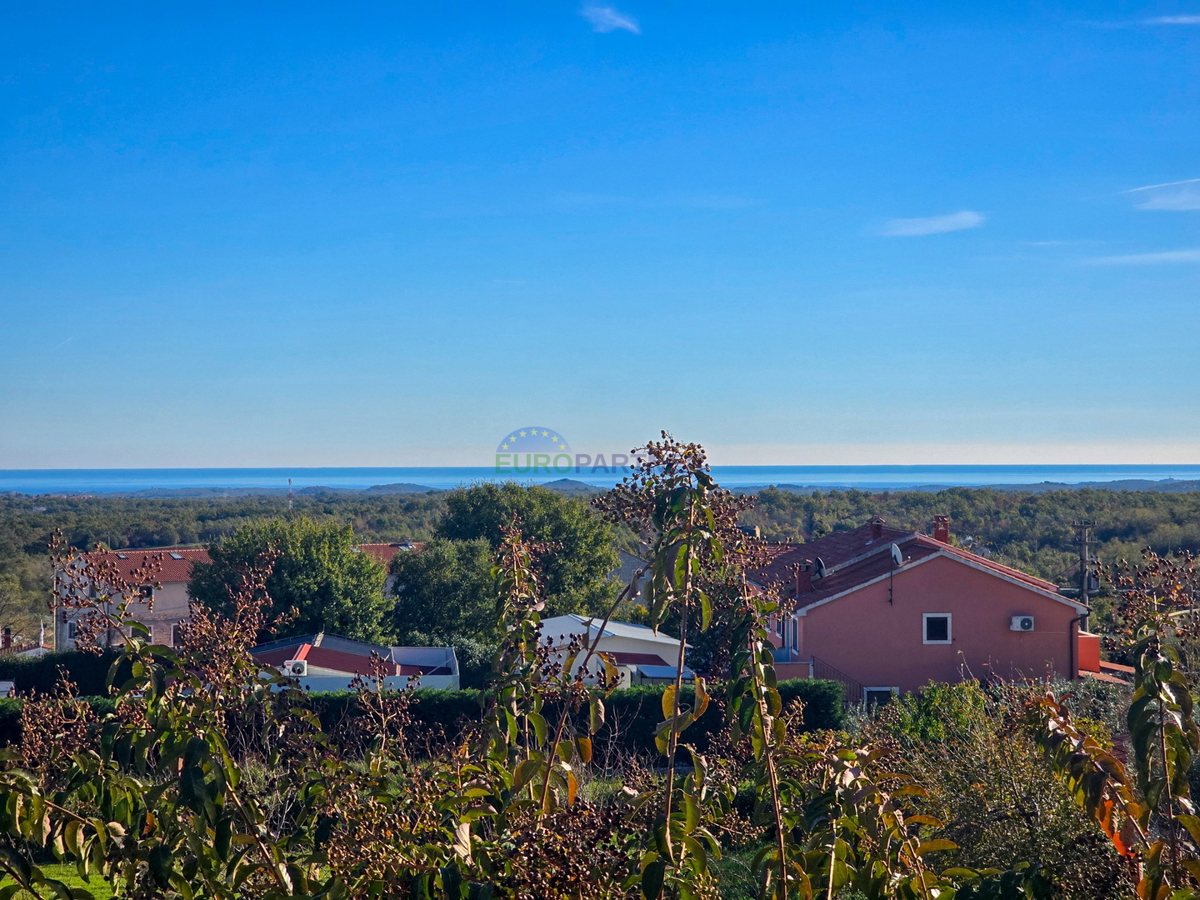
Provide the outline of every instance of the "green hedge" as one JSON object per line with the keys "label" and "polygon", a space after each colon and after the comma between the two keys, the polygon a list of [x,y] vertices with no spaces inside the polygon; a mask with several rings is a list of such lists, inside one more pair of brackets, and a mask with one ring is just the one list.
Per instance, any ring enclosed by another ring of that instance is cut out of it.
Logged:
{"label": "green hedge", "polygon": [[[662,720],[661,701],[665,686],[640,686],[614,692],[606,701],[606,725],[597,737],[596,744],[599,752],[655,754],[654,735],[656,725]],[[478,690],[445,690],[424,689],[416,691],[410,711],[414,720],[414,737],[441,733],[452,739],[461,734],[464,725],[480,721],[484,694]],[[842,685],[834,681],[790,680],[779,683],[778,688],[785,707],[797,699],[804,701],[804,730],[838,729],[843,725]],[[312,694],[311,700],[326,732],[336,736],[340,724],[354,714],[355,695],[350,692]],[[714,736],[724,729],[724,720],[720,690],[714,692],[715,705],[685,732],[686,740],[704,753]],[[0,699],[0,747],[19,742],[19,717],[22,701],[18,699]],[[115,705],[110,697],[90,696],[84,698],[99,716],[111,712]],[[691,703],[691,689],[686,689],[684,703]],[[546,711],[553,717],[554,709]]]}
{"label": "green hedge", "polygon": [[32,658],[8,656],[0,657],[0,680],[14,681],[17,690],[24,694],[34,690],[40,693],[53,693],[61,677],[61,671],[65,671],[70,680],[76,685],[76,693],[82,696],[99,696],[107,693],[106,680],[109,669],[118,655],[114,652],[92,654],[76,651],[63,651]]}
{"label": "green hedge", "polygon": [[[605,701],[607,709],[606,728],[597,736],[596,745],[600,750],[609,745],[614,752],[638,752],[657,756],[654,740],[656,726],[663,720],[662,701],[665,686],[639,686],[617,691]],[[844,721],[842,685],[838,682],[796,679],[778,683],[778,689],[785,709],[796,700],[804,701],[804,730],[809,731],[840,728]],[[684,732],[684,740],[704,753],[709,747],[713,738],[725,729],[723,693],[719,686],[712,690],[714,702],[707,713]],[[693,691],[685,688],[682,701],[685,706],[692,703]]]}
{"label": "green hedge", "polygon": [[[666,686],[639,686],[615,691],[606,701],[606,726],[597,737],[597,749],[609,748],[614,752],[640,752],[654,754],[654,729],[662,719],[661,700]],[[417,734],[441,733],[450,738],[458,736],[465,724],[480,721],[484,692],[477,690],[445,690],[423,689],[415,692],[410,710]],[[804,727],[807,731],[840,728],[844,722],[842,685],[838,682],[796,679],[779,683],[778,688],[785,708],[797,699],[804,702]],[[354,695],[349,692],[312,694],[314,705],[326,733],[334,733],[341,722],[352,714]],[[724,728],[721,694],[718,688],[713,695],[718,704],[686,731],[686,740],[704,752],[714,736]],[[691,703],[692,690],[685,688],[683,703]],[[553,718],[556,711],[549,709],[546,716]]]}

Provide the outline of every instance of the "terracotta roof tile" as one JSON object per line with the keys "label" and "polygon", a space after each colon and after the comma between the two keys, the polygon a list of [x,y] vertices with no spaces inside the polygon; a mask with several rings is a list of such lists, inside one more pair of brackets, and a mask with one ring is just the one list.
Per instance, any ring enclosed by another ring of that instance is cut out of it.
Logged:
{"label": "terracotta roof tile", "polygon": [[796,566],[820,558],[828,570],[845,564],[851,560],[892,543],[912,536],[913,532],[904,531],[881,524],[875,535],[872,522],[851,530],[835,532],[824,537],[801,544],[773,545],[781,549],[767,565],[760,568],[752,579],[761,584],[777,584],[784,586],[794,583]]}
{"label": "terracotta roof tile", "polygon": [[668,665],[667,661],[656,654],[619,651],[601,651],[613,658],[614,663],[620,665]]}
{"label": "terracotta roof tile", "polygon": [[85,553],[81,556],[88,561],[114,567],[120,577],[129,581],[135,570],[150,568],[152,581],[165,584],[190,581],[193,563],[209,564],[211,560],[206,550],[193,548],[163,548],[151,550],[123,550]]}
{"label": "terracotta roof tile", "polygon": [[752,580],[761,585],[777,585],[784,596],[795,596],[796,567],[820,558],[826,568],[826,577],[813,581],[811,590],[803,591],[797,599],[800,609],[866,583],[893,570],[890,548],[893,543],[900,547],[906,563],[942,552],[1041,590],[1057,594],[1057,585],[917,532],[903,531],[888,527],[881,520],[848,531],[838,532],[817,540],[797,545],[778,555],[752,575]]}

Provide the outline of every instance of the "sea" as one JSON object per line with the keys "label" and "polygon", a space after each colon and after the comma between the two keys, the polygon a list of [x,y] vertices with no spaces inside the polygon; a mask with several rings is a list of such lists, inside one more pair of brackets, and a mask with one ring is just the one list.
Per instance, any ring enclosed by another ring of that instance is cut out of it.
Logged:
{"label": "sea", "polygon": [[[0,469],[0,493],[41,494],[208,494],[287,491],[290,483],[295,492],[318,489],[361,490],[399,485],[401,490],[443,490],[476,483],[514,480],[526,484],[546,483],[567,479],[593,487],[610,488],[626,471],[616,469],[593,471],[585,467],[531,477],[482,467],[278,468]],[[992,486],[1034,486],[1126,483],[1130,488],[1144,482],[1161,483],[1159,489],[1169,489],[1173,482],[1200,482],[1200,465],[1095,465],[733,466],[713,466],[713,473],[719,484],[736,490],[774,485],[795,488],[886,490]]]}

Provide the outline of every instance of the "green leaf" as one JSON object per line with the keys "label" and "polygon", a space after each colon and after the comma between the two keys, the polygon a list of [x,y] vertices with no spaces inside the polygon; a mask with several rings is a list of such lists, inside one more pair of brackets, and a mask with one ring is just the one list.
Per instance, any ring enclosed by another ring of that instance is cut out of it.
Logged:
{"label": "green leaf", "polygon": [[1187,830],[1189,834],[1196,843],[1200,845],[1200,817],[1182,814],[1174,818]]}
{"label": "green leaf", "polygon": [[657,900],[662,894],[666,870],[666,861],[661,858],[657,858],[646,866],[642,873],[641,884],[642,893],[645,900]]}
{"label": "green leaf", "polygon": [[539,746],[546,743],[548,735],[548,726],[544,717],[537,713],[530,713],[528,718],[534,730],[536,740]]}
{"label": "green leaf", "polygon": [[463,895],[463,882],[462,875],[456,862],[446,866],[441,869],[442,885],[447,897],[456,900]]}
{"label": "green leaf", "polygon": [[527,784],[532,781],[543,768],[543,764],[541,759],[530,758],[521,763],[518,767],[514,775],[513,782],[513,792],[518,791]]}
{"label": "green leaf", "polygon": [[64,834],[64,843],[67,851],[77,859],[81,859],[83,855],[82,824],[79,821],[73,820],[65,825]]}
{"label": "green leaf", "polygon": [[697,676],[695,680],[695,707],[694,714],[697,719],[707,709],[709,702],[709,695],[706,690],[706,686],[703,678]]}
{"label": "green leaf", "polygon": [[574,741],[578,758],[584,763],[590,763],[592,758],[592,742],[590,738],[581,735],[576,737]]}

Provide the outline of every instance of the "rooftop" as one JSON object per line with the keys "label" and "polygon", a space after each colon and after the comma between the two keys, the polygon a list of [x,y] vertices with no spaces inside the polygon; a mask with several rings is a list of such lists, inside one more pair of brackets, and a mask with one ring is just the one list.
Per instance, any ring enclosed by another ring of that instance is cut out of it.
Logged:
{"label": "rooftop", "polygon": [[278,666],[290,660],[306,660],[313,667],[347,674],[370,675],[372,656],[377,656],[388,664],[387,675],[451,675],[456,673],[457,665],[452,647],[390,647],[322,633],[299,635],[272,641],[256,646],[252,651],[255,658],[264,665]]}
{"label": "rooftop", "polygon": [[139,550],[95,551],[82,554],[83,559],[116,573],[121,578],[128,581],[167,583],[186,582],[190,580],[192,567],[195,563],[207,564],[212,561],[206,549],[198,548],[185,548],[170,547],[161,549]]}
{"label": "rooftop", "polygon": [[[547,618],[542,621],[543,634],[549,637],[564,637],[570,634],[587,634],[592,638],[599,629],[602,618],[576,614],[567,615]],[[607,637],[620,637],[665,644],[678,645],[678,639],[654,630],[647,626],[609,620],[604,627],[603,635]]]}
{"label": "rooftop", "polygon": [[424,543],[420,542],[404,541],[406,542],[378,543],[362,543],[356,546],[356,551],[370,556],[385,567],[389,566],[392,559],[400,552],[418,552],[424,547]]}
{"label": "rooftop", "polygon": [[[887,526],[883,520],[877,518],[857,528],[834,533],[816,540],[792,546],[776,556],[751,576],[758,585],[777,585],[785,596],[796,596],[797,581],[802,587],[797,598],[800,609],[845,592],[890,572],[894,567],[891,550],[893,544],[899,548],[905,564],[939,554],[950,556],[1044,592],[1058,594],[1057,585],[918,532],[901,530]],[[815,564],[818,558],[824,566],[825,576],[813,579],[811,586],[797,576],[798,569],[805,564]]]}

